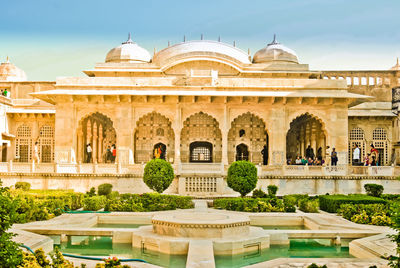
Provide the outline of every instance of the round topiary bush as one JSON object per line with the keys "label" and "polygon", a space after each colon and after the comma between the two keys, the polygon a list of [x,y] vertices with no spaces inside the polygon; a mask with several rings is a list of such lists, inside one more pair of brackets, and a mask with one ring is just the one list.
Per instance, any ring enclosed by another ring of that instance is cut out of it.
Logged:
{"label": "round topiary bush", "polygon": [[237,161],[232,163],[228,170],[227,182],[229,187],[235,191],[240,193],[243,198],[246,194],[250,193],[256,186],[257,182],[257,169],[253,163],[246,161]]}
{"label": "round topiary bush", "polygon": [[103,195],[107,196],[108,195],[112,192],[112,187],[113,187],[112,185],[108,183],[103,183],[105,184],[100,184],[98,187],[98,195]]}
{"label": "round topiary bush", "polygon": [[169,187],[172,182],[174,178],[174,172],[172,167],[170,163],[162,159],[151,159],[146,165],[144,171],[143,180],[148,187],[156,192],[161,193]]}
{"label": "round topiary bush", "polygon": [[22,189],[24,191],[29,191],[31,187],[31,184],[27,182],[17,182],[15,185],[15,189]]}

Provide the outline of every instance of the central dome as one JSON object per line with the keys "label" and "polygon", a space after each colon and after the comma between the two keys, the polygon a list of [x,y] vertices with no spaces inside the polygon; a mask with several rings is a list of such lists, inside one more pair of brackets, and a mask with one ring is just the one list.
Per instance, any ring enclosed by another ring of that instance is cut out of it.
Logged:
{"label": "central dome", "polygon": [[267,63],[279,61],[281,62],[296,63],[298,64],[298,58],[295,52],[291,49],[281,44],[276,41],[276,37],[274,34],[274,38],[273,41],[264,48],[256,52],[253,58],[253,63]]}
{"label": "central dome", "polygon": [[127,41],[109,51],[106,57],[106,62],[118,62],[116,63],[125,62],[150,62],[151,58],[151,56],[149,52],[145,49],[141,47],[131,40],[130,33]]}
{"label": "central dome", "polygon": [[166,48],[158,52],[153,58],[153,62],[163,66],[170,64],[173,62],[178,62],[181,60],[193,58],[200,59],[220,61],[227,62],[236,65],[247,64],[251,64],[248,54],[241,50],[233,46],[220,42],[216,41],[204,40],[197,40],[195,41],[188,41],[177,44]]}

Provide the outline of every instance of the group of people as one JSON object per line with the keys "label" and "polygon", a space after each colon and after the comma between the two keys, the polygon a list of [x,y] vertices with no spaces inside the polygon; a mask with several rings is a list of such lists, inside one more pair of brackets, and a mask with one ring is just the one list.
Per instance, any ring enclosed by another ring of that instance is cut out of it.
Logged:
{"label": "group of people", "polygon": [[[106,151],[105,154],[105,163],[115,163],[116,155],[116,148],[115,144],[112,144],[112,146],[108,146]],[[91,146],[91,143],[88,143],[86,147],[86,163],[91,163],[92,161],[92,154],[93,150]]]}
{"label": "group of people", "polygon": [[362,163],[361,158],[361,151],[357,144],[356,144],[353,149],[352,158],[352,165],[355,166],[378,166],[379,164],[379,151],[375,148],[373,144],[370,145],[370,153],[369,151],[365,157],[364,158]]}
{"label": "group of people", "polygon": [[290,165],[329,165],[336,166],[338,162],[338,156],[335,148],[330,149],[330,146],[327,146],[324,158],[322,152],[322,147],[319,147],[315,156],[314,151],[314,149],[310,146],[312,145],[308,145],[305,152],[305,156],[302,156],[298,155],[295,160],[289,159],[288,160],[287,164]]}

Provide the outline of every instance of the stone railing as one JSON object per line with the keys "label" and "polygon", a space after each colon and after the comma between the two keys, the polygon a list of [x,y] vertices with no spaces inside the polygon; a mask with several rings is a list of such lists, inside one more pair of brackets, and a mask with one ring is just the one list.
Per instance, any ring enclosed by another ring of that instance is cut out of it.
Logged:
{"label": "stone railing", "polygon": [[[55,173],[78,174],[133,174],[137,176],[143,175],[144,169],[144,164],[122,164],[118,163],[112,164],[85,163],[81,164],[77,163],[38,163],[40,164],[13,162],[0,162],[0,173]],[[270,166],[257,165],[258,175],[260,178],[272,176],[305,176],[309,177],[330,176],[400,176],[400,167],[388,166],[348,166],[344,165],[334,166],[319,166],[297,165]],[[224,177],[227,173],[228,165],[223,165],[220,163],[183,163],[179,165],[173,164],[175,174],[185,177]]]}

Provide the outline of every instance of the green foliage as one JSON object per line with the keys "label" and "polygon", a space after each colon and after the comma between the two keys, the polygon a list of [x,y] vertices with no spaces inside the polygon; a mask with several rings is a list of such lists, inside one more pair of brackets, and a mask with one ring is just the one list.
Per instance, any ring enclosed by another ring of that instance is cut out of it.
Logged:
{"label": "green foliage", "polygon": [[294,212],[296,211],[297,199],[293,196],[288,195],[283,197],[284,207],[285,212]]}
{"label": "green foliage", "polygon": [[275,196],[276,196],[276,194],[278,190],[278,186],[274,185],[268,185],[267,189],[268,191],[268,195],[272,197]]}
{"label": "green foliage", "polygon": [[348,220],[352,221],[356,223],[365,224],[379,225],[384,226],[389,226],[393,223],[390,216],[393,213],[391,209],[389,204],[343,204],[338,211],[338,213]]}
{"label": "green foliage", "polygon": [[236,161],[230,165],[228,170],[227,181],[229,187],[235,191],[240,193],[242,197],[246,196],[249,193],[256,187],[257,181],[257,169],[253,163],[246,161]]}
{"label": "green foliage", "polygon": [[393,228],[396,232],[395,234],[387,236],[390,237],[392,242],[396,243],[396,251],[395,255],[391,255],[384,258],[388,260],[389,260],[389,266],[393,268],[397,267],[396,268],[400,267],[400,202],[395,202],[397,203],[393,203],[391,209],[392,213],[391,217],[393,224]]}
{"label": "green foliage", "polygon": [[91,191],[86,192],[86,195],[90,197],[95,196],[96,195],[96,191],[95,187],[91,187],[90,190]]}
{"label": "green foliage", "polygon": [[19,248],[18,244],[11,240],[14,234],[6,231],[15,223],[17,217],[17,212],[16,212],[18,204],[17,200],[13,200],[7,187],[1,187],[2,184],[0,180],[0,267],[15,267],[21,263],[23,257],[22,252]]}
{"label": "green foliage", "polygon": [[384,190],[384,187],[382,185],[376,184],[366,184],[365,183],[364,188],[369,196],[380,197],[382,194]]}
{"label": "green foliage", "polygon": [[89,211],[97,211],[105,207],[106,203],[106,197],[101,195],[100,196],[96,196],[90,197],[85,198],[83,202],[84,204],[84,205],[83,209]]}
{"label": "green foliage", "polygon": [[336,213],[340,206],[344,204],[375,204],[373,203],[385,204],[388,202],[387,201],[383,199],[375,197],[363,195],[321,195],[323,196],[319,196],[319,203],[320,209],[331,213]]}
{"label": "green foliage", "polygon": [[262,189],[255,189],[254,191],[253,189],[252,197],[255,198],[266,198],[268,197],[267,192],[266,194],[263,190],[262,192]]}
{"label": "green foliage", "polygon": [[116,257],[110,257],[104,260],[105,264],[105,268],[107,268],[120,267],[121,261]]}
{"label": "green foliage", "polygon": [[326,265],[318,266],[317,264],[313,263],[310,265],[306,267],[309,268],[327,268],[327,266]]}
{"label": "green foliage", "polygon": [[63,191],[57,190],[53,191],[45,190],[37,190],[23,191],[19,189],[17,190],[12,190],[11,193],[12,197],[18,202],[17,211],[17,216],[16,223],[24,223],[34,221],[46,220],[58,215],[62,214],[62,211],[71,209],[74,210],[82,207],[83,203],[83,193],[75,193],[72,191]]}
{"label": "green foliage", "polygon": [[255,212],[284,212],[284,205],[282,200],[275,198],[223,198],[214,200],[214,207],[219,209],[223,209],[236,211]]}
{"label": "green foliage", "polygon": [[298,201],[299,205],[299,209],[304,212],[311,213],[318,213],[318,208],[319,204],[318,199],[314,199],[314,200],[307,198],[303,198]]}
{"label": "green foliage", "polygon": [[146,165],[144,171],[143,180],[148,187],[156,192],[161,193],[165,191],[169,187],[172,182],[174,178],[174,172],[172,167],[170,163],[162,159],[151,159]]}
{"label": "green foliage", "polygon": [[42,249],[41,248],[36,250],[35,249],[34,255],[38,264],[42,267],[49,267],[50,265],[50,260],[47,259],[47,257]]}
{"label": "green foliage", "polygon": [[31,184],[27,182],[17,182],[15,185],[15,189],[21,189],[25,191],[29,191],[31,187]]}
{"label": "green foliage", "polygon": [[191,198],[189,197],[170,195],[164,195],[156,193],[147,193],[142,195],[134,194],[122,194],[117,197],[113,199],[107,199],[105,209],[107,211],[122,211],[131,212],[154,211],[173,210],[178,209],[182,209],[193,208],[193,203]]}
{"label": "green foliage", "polygon": [[105,184],[100,184],[98,187],[98,195],[102,195],[106,196],[110,194],[111,194],[112,190],[112,185],[108,183],[103,183]]}

